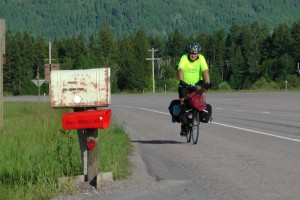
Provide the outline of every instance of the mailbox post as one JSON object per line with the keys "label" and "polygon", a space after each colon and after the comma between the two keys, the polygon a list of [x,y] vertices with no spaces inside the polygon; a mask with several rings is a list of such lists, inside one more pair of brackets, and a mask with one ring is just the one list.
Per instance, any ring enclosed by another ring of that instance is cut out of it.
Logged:
{"label": "mailbox post", "polygon": [[84,181],[87,181],[92,184],[96,182],[96,189],[100,188],[98,180],[99,157],[98,152],[98,128],[104,129],[110,127],[110,122],[111,110],[107,108],[105,109],[96,109],[99,107],[107,107],[110,103],[110,68],[97,68],[99,69],[79,70],[59,70],[51,72],[50,88],[51,104],[52,108],[74,108],[74,112],[70,112],[63,115],[62,120],[62,125],[64,130],[70,130],[72,129],[77,130],[83,163]]}
{"label": "mailbox post", "polygon": [[99,157],[98,152],[98,130],[96,129],[90,129],[86,132],[87,136],[87,149],[88,147],[87,156],[87,181],[92,182],[94,179],[98,174]]}

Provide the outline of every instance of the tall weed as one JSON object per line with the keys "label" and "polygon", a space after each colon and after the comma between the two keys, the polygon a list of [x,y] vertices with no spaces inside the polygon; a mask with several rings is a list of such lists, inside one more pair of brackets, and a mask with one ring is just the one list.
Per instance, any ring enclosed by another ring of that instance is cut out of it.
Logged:
{"label": "tall weed", "polygon": [[[57,185],[57,177],[80,175],[82,174],[82,167],[79,144],[76,130],[72,131],[64,131],[61,127],[61,115],[71,110],[63,109],[53,109],[46,103],[39,104],[26,102],[18,103],[4,102],[4,128],[0,133],[0,199],[48,199],[58,194]],[[108,130],[99,130],[100,160],[99,170],[104,171],[112,171],[115,178],[123,178],[128,176],[127,160],[127,156],[130,151],[130,141],[127,135],[121,129],[113,124]]]}

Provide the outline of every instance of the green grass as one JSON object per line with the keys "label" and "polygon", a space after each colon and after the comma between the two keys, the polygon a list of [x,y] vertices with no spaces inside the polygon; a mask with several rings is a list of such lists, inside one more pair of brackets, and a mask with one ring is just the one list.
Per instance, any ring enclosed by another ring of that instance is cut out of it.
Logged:
{"label": "green grass", "polygon": [[[61,116],[65,113],[71,111],[66,109],[52,109],[49,104],[43,103],[39,104],[35,103],[20,102],[16,103],[4,102],[4,127],[0,134],[0,200],[5,199],[49,199],[56,196],[62,192],[71,192],[63,188],[58,191],[57,182],[57,178],[65,176],[83,175],[79,144],[76,130],[68,131],[63,131],[62,128]],[[131,151],[131,146],[129,137],[125,134],[122,128],[112,123],[111,127],[105,130],[98,129],[99,137],[99,171],[105,172],[109,171],[113,173],[115,179],[121,179],[128,176],[129,172],[127,156]]]}

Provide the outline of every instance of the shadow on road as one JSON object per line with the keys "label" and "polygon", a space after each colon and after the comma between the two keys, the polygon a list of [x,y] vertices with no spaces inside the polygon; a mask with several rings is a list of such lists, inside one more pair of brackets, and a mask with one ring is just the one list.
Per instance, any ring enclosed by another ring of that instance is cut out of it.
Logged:
{"label": "shadow on road", "polygon": [[131,142],[137,143],[148,144],[180,144],[184,142],[180,142],[172,140],[132,140]]}

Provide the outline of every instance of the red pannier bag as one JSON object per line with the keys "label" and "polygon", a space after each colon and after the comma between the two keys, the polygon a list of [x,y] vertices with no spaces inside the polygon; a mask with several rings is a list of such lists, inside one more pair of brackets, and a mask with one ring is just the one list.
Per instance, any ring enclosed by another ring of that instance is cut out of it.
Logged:
{"label": "red pannier bag", "polygon": [[202,111],[206,109],[206,104],[202,97],[194,92],[186,96],[186,102],[189,107],[191,107],[195,108],[199,111]]}
{"label": "red pannier bag", "polygon": [[185,100],[188,107],[191,107],[197,109],[199,112],[200,121],[205,123],[209,123],[207,122],[211,121],[212,109],[211,105],[206,103],[201,96],[196,93],[192,93],[188,95],[187,96]]}

